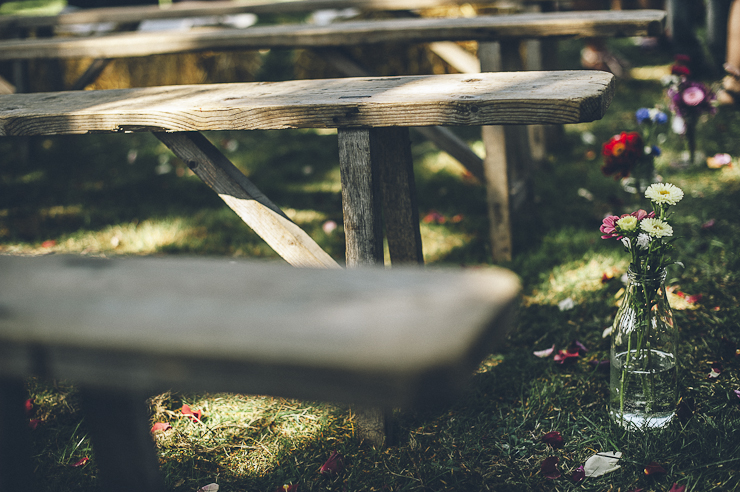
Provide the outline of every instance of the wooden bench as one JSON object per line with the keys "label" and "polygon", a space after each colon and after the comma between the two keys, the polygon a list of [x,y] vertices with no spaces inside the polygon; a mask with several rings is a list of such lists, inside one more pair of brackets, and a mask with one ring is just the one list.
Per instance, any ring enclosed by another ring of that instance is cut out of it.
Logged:
{"label": "wooden bench", "polygon": [[0,490],[30,490],[31,470],[27,446],[31,436],[23,414],[24,378],[35,377],[71,381],[80,389],[85,421],[92,437],[101,490],[149,492],[165,491],[150,433],[150,424],[144,400],[163,391],[234,392],[366,405],[412,408],[452,402],[460,396],[478,363],[495,349],[512,324],[519,290],[518,278],[507,270],[490,268],[471,271],[419,269],[365,269],[351,270],[297,269],[269,263],[183,258],[133,258],[110,260],[64,256],[0,257]]}
{"label": "wooden bench", "polygon": [[[553,39],[589,36],[653,36],[662,33],[666,12],[653,10],[631,11],[534,13],[466,18],[418,18],[344,22],[325,26],[301,24],[295,25],[259,26],[242,29],[215,28],[180,32],[132,32],[82,38],[62,38],[11,40],[0,42],[0,60],[27,60],[31,59],[92,57],[104,62],[96,65],[97,69],[86,72],[85,78],[97,76],[105,61],[115,58],[214,50],[250,50],[274,48],[308,48],[318,50],[346,74],[354,76],[371,75],[365,68],[347,57],[342,48],[351,45],[431,43],[437,53],[462,72],[515,71],[524,68],[519,55],[521,42],[531,39]],[[487,158],[481,159],[453,134],[444,128],[426,126],[422,131],[433,141],[458,160],[487,187],[493,258],[497,261],[505,261],[511,258],[510,203],[509,190],[521,188],[524,176],[531,174],[532,160],[530,146],[532,137],[542,146],[542,137],[530,136],[526,129],[509,127],[489,128],[483,134]],[[478,41],[478,60],[451,41]]]}
{"label": "wooden bench", "polygon": [[[347,266],[383,263],[382,210],[392,263],[423,262],[408,126],[446,126],[517,125],[592,121],[603,116],[613,96],[614,78],[610,73],[592,71],[567,71],[559,72],[513,72],[404,77],[356,78],[255,83],[156,87],[152,88],[0,95],[0,136],[58,135],[109,132],[153,132],[206,183],[287,262],[297,266],[337,267],[337,263],[265,196],[212,145],[197,132],[209,130],[234,130],[303,128],[337,128],[341,179]],[[505,178],[493,180],[498,192],[505,195],[508,189]]]}

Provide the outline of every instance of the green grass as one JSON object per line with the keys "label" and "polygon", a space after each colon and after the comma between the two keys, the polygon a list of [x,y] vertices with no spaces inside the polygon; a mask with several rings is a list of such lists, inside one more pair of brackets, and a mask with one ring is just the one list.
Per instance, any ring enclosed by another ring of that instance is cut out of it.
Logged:
{"label": "green grass", "polygon": [[[627,260],[618,243],[599,239],[601,217],[635,205],[616,182],[600,174],[600,143],[619,131],[634,129],[633,114],[638,107],[662,102],[662,88],[656,80],[619,80],[615,99],[604,120],[566,127],[564,148],[552,153],[537,174],[535,200],[514,218],[515,258],[505,265],[520,274],[525,290],[516,328],[498,353],[488,357],[473,376],[467,396],[452,407],[396,411],[396,444],[380,450],[356,442],[351,411],[345,407],[261,396],[168,393],[151,397],[152,421],[168,421],[174,429],[155,436],[168,491],[191,491],[217,481],[221,491],[273,491],[284,484],[297,483],[301,491],[511,490],[668,491],[675,481],[693,491],[730,491],[740,487],[740,408],[732,390],[740,388],[740,360],[734,353],[740,319],[740,113],[724,109],[701,127],[700,146],[710,154],[725,151],[736,157],[732,168],[676,170],[669,165],[683,144],[669,133],[656,167],[664,179],[683,188],[687,197],[676,207],[677,257],[686,267],[670,269],[668,283],[675,289],[702,296],[696,308],[675,311],[680,332],[680,393],[692,412],[660,432],[626,432],[607,421],[608,377],[587,363],[608,358],[608,340],[601,335],[613,318]],[[275,258],[274,253],[152,136],[136,134],[31,139],[31,155],[24,157],[15,141],[0,138],[0,254],[72,253],[93,255],[182,254]],[[336,136],[325,131],[211,133],[207,135],[263,190],[341,263],[344,254]],[[464,178],[459,166],[417,138],[413,146],[421,216],[434,208],[449,219],[461,213],[462,220],[422,225],[427,263],[474,266],[490,263],[484,191]],[[62,382],[28,381],[40,424],[31,434],[37,480],[49,491],[92,491],[97,469],[74,387]],[[569,475],[591,455],[602,450],[623,452],[620,470],[575,485]],[[552,346],[563,349],[575,339],[584,343],[590,351],[572,365],[560,366],[531,352]],[[669,55],[642,52],[625,40],[613,46],[636,67],[666,66]],[[331,478],[317,472],[334,449],[344,454],[345,469]],[[548,481],[540,472],[541,462],[548,456],[558,456],[562,478]],[[553,429],[566,438],[563,449],[552,449],[539,439]],[[193,423],[179,412],[184,403],[205,412],[203,423]],[[573,65],[580,43],[563,43],[564,65]],[[645,476],[643,467],[654,460],[666,469],[666,475]],[[711,363],[721,361],[725,369],[717,380],[707,380]],[[561,312],[556,304],[570,297],[575,308]],[[340,226],[328,234],[321,226],[331,219]],[[83,467],[68,466],[86,456],[92,459]],[[584,132],[593,133],[596,144],[583,143]],[[461,132],[475,144],[475,132]],[[615,278],[602,283],[605,271]],[[701,227],[713,218],[714,227]]]}

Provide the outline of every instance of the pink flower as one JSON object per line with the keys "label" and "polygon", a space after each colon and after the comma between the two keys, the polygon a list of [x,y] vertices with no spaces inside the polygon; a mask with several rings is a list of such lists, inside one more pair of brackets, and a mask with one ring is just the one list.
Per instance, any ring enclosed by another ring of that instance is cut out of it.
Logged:
{"label": "pink flower", "polygon": [[616,223],[621,217],[614,215],[605,217],[599,230],[605,235],[601,235],[602,239],[607,239],[614,238],[621,239],[622,235],[616,234]]}
{"label": "pink flower", "polygon": [[573,351],[569,350],[566,351],[564,350],[557,351],[559,352],[554,356],[554,361],[562,365],[566,363],[576,359],[581,354],[577,350]]}
{"label": "pink flower", "polygon": [[686,488],[686,486],[685,485],[681,485],[679,486],[678,484],[674,483],[669,492],[684,492]]}
{"label": "pink flower", "polygon": [[692,86],[685,89],[681,95],[682,98],[685,103],[690,106],[697,106],[704,100],[705,96],[705,92],[700,89],[700,88]]}
{"label": "pink flower", "polygon": [[331,475],[337,473],[341,471],[343,467],[342,455],[336,451],[332,451],[329,457],[325,463],[320,467],[319,472],[323,475]]}

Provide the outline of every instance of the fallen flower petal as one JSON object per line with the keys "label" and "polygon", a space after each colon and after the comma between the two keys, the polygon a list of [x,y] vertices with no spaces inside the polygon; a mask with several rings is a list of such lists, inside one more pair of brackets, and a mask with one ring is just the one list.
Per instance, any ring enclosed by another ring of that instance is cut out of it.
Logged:
{"label": "fallen flower petal", "polygon": [[669,492],[684,492],[686,488],[686,486],[685,485],[681,485],[679,486],[678,484],[674,483]]}
{"label": "fallen flower petal", "polygon": [[30,416],[33,412],[35,408],[34,402],[33,399],[27,399],[24,404],[24,411],[26,416]]}
{"label": "fallen flower petal", "polygon": [[720,375],[722,371],[723,368],[721,364],[717,362],[716,362],[712,364],[710,372],[707,377],[707,379],[717,379]]}
{"label": "fallen flower petal", "polygon": [[554,357],[554,361],[562,365],[566,363],[574,360],[580,356],[579,352],[575,351],[575,352],[560,350]]}
{"label": "fallen flower petal", "polygon": [[561,475],[560,471],[556,468],[559,461],[559,457],[554,456],[546,458],[542,463],[541,469],[542,474],[548,479],[558,479]]}
{"label": "fallen flower petal", "polygon": [[575,307],[575,303],[572,298],[571,299],[570,297],[563,300],[558,303],[558,307],[560,311],[564,311],[573,309]]}
{"label": "fallen flower petal", "polygon": [[29,422],[29,428],[32,430],[36,430],[42,422],[42,420],[40,419],[31,419]]}
{"label": "fallen flower petal", "polygon": [[663,474],[667,473],[665,469],[659,464],[655,462],[650,462],[644,469],[644,471],[645,475],[649,476],[659,474]]}
{"label": "fallen flower petal", "polygon": [[582,355],[588,352],[588,350],[585,346],[584,344],[577,340],[574,340],[569,348],[570,353],[571,352],[576,351],[580,354]]}
{"label": "fallen flower petal", "polygon": [[535,356],[542,358],[550,356],[553,352],[555,347],[554,343],[551,348],[533,352]]}
{"label": "fallen flower petal", "polygon": [[609,326],[605,328],[602,333],[602,338],[606,338],[611,335],[612,331],[612,326]]}
{"label": "fallen flower petal", "polygon": [[215,483],[211,483],[211,484],[206,485],[198,489],[196,492],[217,492],[219,489],[219,485]]}
{"label": "fallen flower petal", "polygon": [[319,472],[323,475],[329,475],[334,474],[340,472],[343,468],[343,458],[341,454],[336,451],[332,451],[329,457],[325,463],[320,467]]}
{"label": "fallen flower petal", "polygon": [[740,400],[740,390],[732,390],[738,399]]}
{"label": "fallen flower petal", "polygon": [[584,465],[585,477],[598,477],[616,470],[620,468],[619,460],[623,454],[620,452],[608,452],[597,453],[589,458]]}
{"label": "fallen flower petal", "polygon": [[701,228],[704,229],[709,229],[715,226],[716,222],[716,220],[715,219],[711,219],[706,222],[702,224]]}
{"label": "fallen flower petal", "polygon": [[551,431],[542,436],[541,440],[547,444],[548,444],[554,448],[560,448],[564,446],[564,441],[559,431]]}
{"label": "fallen flower petal", "polygon": [[78,468],[76,467],[81,467],[88,463],[89,462],[89,458],[88,457],[84,457],[82,458],[76,462],[69,465],[71,467]]}
{"label": "fallen flower petal", "polygon": [[609,372],[610,370],[610,361],[609,359],[601,360],[595,359],[590,361],[589,360],[588,364],[594,367],[596,371],[605,372]]}
{"label": "fallen flower petal", "polygon": [[188,417],[195,422],[200,422],[202,418],[202,410],[197,410],[193,411],[187,404],[183,404],[181,411],[182,414]]}
{"label": "fallen flower petal", "polygon": [[172,429],[172,428],[171,424],[164,422],[158,422],[153,425],[151,429],[152,434],[153,433],[159,431],[166,431]]}
{"label": "fallen flower petal", "polygon": [[56,241],[54,240],[47,240],[41,243],[41,247],[46,248],[51,248],[56,245]]}
{"label": "fallen flower petal", "polygon": [[287,484],[280,487],[278,487],[275,492],[297,492],[298,488],[298,484]]}
{"label": "fallen flower petal", "polygon": [[584,466],[582,465],[575,469],[572,475],[572,480],[576,482],[579,482],[585,479],[585,473]]}

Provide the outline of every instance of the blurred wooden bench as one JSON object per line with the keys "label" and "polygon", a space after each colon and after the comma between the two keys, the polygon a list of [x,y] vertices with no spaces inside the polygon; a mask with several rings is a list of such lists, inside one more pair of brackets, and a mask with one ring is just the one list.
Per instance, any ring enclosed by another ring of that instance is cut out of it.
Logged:
{"label": "blurred wooden bench", "polygon": [[[337,267],[337,263],[250,182],[232,163],[198,132],[209,130],[260,130],[294,128],[337,128],[341,177],[347,266],[383,263],[381,208],[392,263],[423,262],[409,135],[409,126],[446,126],[518,125],[552,123],[574,123],[601,119],[611,101],[614,89],[613,75],[596,71],[564,71],[560,72],[513,72],[395,77],[304,80],[269,83],[219,84],[112,90],[0,95],[0,136],[64,135],[109,132],[153,132],[236,212],[258,234],[289,263],[298,266]],[[508,189],[505,169],[489,168],[493,193],[506,196]]]}
{"label": "blurred wooden bench", "polygon": [[0,256],[0,490],[33,490],[28,448],[31,438],[23,410],[25,378],[34,377],[71,381],[80,390],[85,421],[93,443],[102,491],[160,492],[165,490],[150,432],[145,399],[166,390],[263,394],[340,403],[411,408],[453,402],[461,395],[478,363],[494,350],[512,325],[520,284],[514,273],[496,268],[470,270],[378,269],[346,270],[304,269],[259,262],[179,258],[131,258],[111,260],[66,256],[18,257]]}
{"label": "blurred wooden bench", "polygon": [[[250,50],[276,48],[305,48],[317,50],[348,76],[374,75],[342,51],[344,47],[360,45],[430,43],[436,53],[461,72],[514,71],[541,66],[538,61],[525,67],[520,58],[520,44],[528,40],[555,39],[571,37],[655,36],[663,32],[666,12],[654,10],[625,11],[524,13],[501,16],[481,16],[470,18],[415,18],[343,22],[322,26],[302,24],[251,27],[244,29],[218,28],[171,32],[131,32],[79,38],[49,38],[0,41],[0,60],[18,60],[91,57],[97,59],[76,88],[82,88],[100,72],[107,61],[115,58],[148,56],[157,54],[231,50]],[[511,258],[510,193],[516,195],[533,173],[531,141],[541,149],[534,153],[541,156],[544,143],[541,133],[529,134],[526,129],[509,127],[487,128],[483,135],[486,151],[485,159],[480,158],[449,130],[426,125],[421,131],[442,149],[460,161],[472,174],[487,186],[492,254],[495,261],[505,261]],[[452,42],[478,40],[478,57],[473,56]]]}

